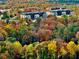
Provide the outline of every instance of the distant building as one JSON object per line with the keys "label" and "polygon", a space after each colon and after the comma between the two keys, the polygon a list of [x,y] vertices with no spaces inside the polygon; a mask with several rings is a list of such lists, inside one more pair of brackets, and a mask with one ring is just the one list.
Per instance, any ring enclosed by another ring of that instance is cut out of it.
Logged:
{"label": "distant building", "polygon": [[43,16],[45,12],[25,12],[21,14],[20,17],[23,18],[33,19],[34,20],[40,17],[44,17]]}
{"label": "distant building", "polygon": [[74,12],[71,10],[64,8],[51,8],[51,9],[48,14],[46,11],[46,15],[48,16],[49,15],[53,15],[59,17],[64,16],[62,15],[67,15],[68,16],[73,14]]}

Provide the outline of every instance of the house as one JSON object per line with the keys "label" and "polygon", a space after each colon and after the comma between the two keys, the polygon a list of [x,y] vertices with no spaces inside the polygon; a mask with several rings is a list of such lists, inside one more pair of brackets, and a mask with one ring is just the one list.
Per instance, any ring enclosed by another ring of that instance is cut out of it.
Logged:
{"label": "house", "polygon": [[60,16],[64,15],[68,15],[68,16],[73,14],[73,11],[65,8],[51,8],[50,12],[49,10],[48,13],[45,14],[49,15]]}
{"label": "house", "polygon": [[43,14],[46,12],[25,12],[20,15],[22,19],[23,18],[33,19],[33,20],[39,17],[43,17]]}

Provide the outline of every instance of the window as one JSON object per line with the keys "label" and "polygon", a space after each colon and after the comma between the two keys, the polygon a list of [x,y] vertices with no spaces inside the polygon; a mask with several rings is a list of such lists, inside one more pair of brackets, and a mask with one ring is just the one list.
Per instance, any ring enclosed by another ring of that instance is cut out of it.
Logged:
{"label": "window", "polygon": [[31,19],[31,16],[30,15],[26,15],[26,18]]}
{"label": "window", "polygon": [[69,15],[70,14],[70,10],[66,10],[66,14]]}
{"label": "window", "polygon": [[60,16],[62,15],[62,11],[57,11],[57,15]]}
{"label": "window", "polygon": [[37,18],[40,17],[39,14],[37,14],[33,17]]}

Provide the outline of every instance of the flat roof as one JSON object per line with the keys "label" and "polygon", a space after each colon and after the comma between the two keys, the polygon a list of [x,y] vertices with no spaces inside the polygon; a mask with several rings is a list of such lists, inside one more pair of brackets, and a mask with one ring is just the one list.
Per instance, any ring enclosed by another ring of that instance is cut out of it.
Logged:
{"label": "flat roof", "polygon": [[21,14],[28,14],[39,13],[45,13],[43,12],[24,12]]}

